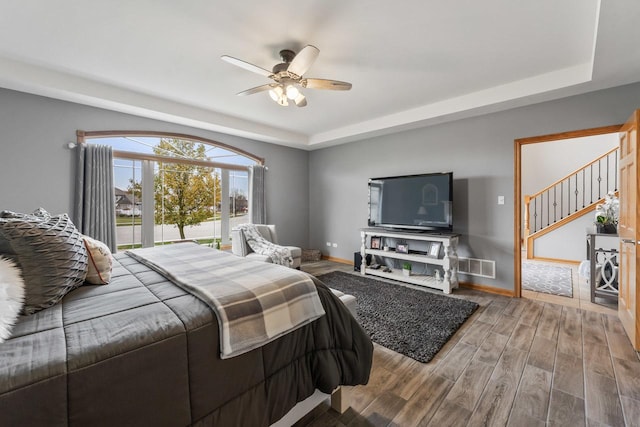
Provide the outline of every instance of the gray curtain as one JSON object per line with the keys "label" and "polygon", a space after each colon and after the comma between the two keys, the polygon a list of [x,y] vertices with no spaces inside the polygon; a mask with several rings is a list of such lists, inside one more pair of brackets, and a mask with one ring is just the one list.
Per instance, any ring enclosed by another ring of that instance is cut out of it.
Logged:
{"label": "gray curtain", "polygon": [[77,228],[84,234],[103,242],[110,248],[112,252],[116,252],[115,197],[113,174],[113,147],[89,144],[78,144],[77,149],[76,185],[74,215],[74,221]]}
{"label": "gray curtain", "polygon": [[261,165],[253,165],[250,169],[250,186],[249,190],[250,208],[250,219],[252,224],[266,224],[266,214],[265,191],[265,167]]}

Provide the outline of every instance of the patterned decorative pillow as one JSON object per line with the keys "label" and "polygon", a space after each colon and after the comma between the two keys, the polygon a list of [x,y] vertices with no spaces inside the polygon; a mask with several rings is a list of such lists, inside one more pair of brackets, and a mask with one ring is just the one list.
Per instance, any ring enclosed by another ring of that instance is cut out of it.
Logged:
{"label": "patterned decorative pillow", "polygon": [[24,296],[25,292],[24,285],[20,270],[13,261],[0,257],[0,344],[11,336],[11,331],[24,305]]}
{"label": "patterned decorative pillow", "polygon": [[22,213],[5,210],[0,213],[0,218],[11,218],[18,219],[29,218],[29,217],[46,221],[50,220],[51,214],[44,209],[45,208],[38,208],[31,214]]}
{"label": "patterned decorative pillow", "polygon": [[87,236],[83,236],[88,255],[88,268],[85,280],[86,283],[98,285],[108,284],[110,282],[113,262],[112,253],[106,244],[100,241]]}
{"label": "patterned decorative pillow", "polygon": [[87,252],[81,235],[66,214],[53,216],[17,215],[7,218],[0,218],[0,247],[6,251],[4,255],[13,259],[22,269],[26,292],[25,299],[24,314],[31,314],[53,305],[62,299],[68,292],[81,285],[84,281],[87,269]]}
{"label": "patterned decorative pillow", "polygon": [[43,218],[35,215],[36,210],[33,214],[19,213],[5,210],[0,213],[0,254],[9,254],[14,255],[15,253],[11,245],[11,241],[2,231],[5,223],[15,220],[37,222],[43,221]]}

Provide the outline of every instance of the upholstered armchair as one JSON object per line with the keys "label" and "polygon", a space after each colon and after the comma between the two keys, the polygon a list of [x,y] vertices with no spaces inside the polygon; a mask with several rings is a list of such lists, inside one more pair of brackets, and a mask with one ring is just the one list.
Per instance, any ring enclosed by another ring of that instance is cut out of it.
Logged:
{"label": "upholstered armchair", "polygon": [[[236,255],[251,259],[270,263],[273,262],[269,256],[255,253],[247,243],[243,230],[238,228],[233,228],[231,233],[232,239],[232,252]],[[275,225],[264,225],[256,224],[255,226],[260,234],[267,240],[275,244],[279,245]],[[292,268],[300,269],[301,259],[302,252],[301,248],[292,246],[286,246],[290,251],[293,259]]]}

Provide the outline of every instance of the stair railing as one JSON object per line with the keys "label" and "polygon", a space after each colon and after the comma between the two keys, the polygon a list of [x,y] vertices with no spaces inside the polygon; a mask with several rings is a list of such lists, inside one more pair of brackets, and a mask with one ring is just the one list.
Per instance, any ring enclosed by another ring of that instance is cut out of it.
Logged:
{"label": "stair railing", "polygon": [[608,192],[618,190],[618,146],[580,168],[534,194],[524,196],[524,206],[525,238],[546,228],[601,201]]}

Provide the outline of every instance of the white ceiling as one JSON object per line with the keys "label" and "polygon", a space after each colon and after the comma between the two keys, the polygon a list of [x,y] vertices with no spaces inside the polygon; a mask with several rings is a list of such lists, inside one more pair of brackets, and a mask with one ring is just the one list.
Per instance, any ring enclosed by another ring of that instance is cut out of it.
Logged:
{"label": "white ceiling", "polygon": [[[298,0],[217,2],[210,0],[175,1],[171,0],[0,0],[0,86],[13,89],[289,146],[312,149],[396,131],[628,83],[640,81],[640,0],[547,0],[525,1],[503,0],[407,0],[394,2],[387,0]],[[309,105],[304,108],[277,106],[265,92],[241,98],[234,94],[270,80],[219,60],[224,53],[269,69],[279,61],[278,51],[286,47],[297,51],[308,43],[320,48],[320,56],[305,76],[350,81],[354,88],[347,92],[304,90]]]}

